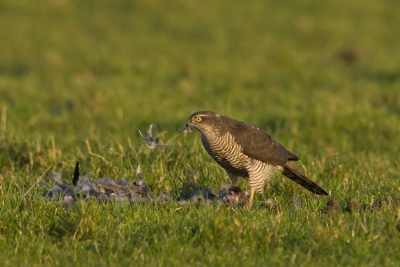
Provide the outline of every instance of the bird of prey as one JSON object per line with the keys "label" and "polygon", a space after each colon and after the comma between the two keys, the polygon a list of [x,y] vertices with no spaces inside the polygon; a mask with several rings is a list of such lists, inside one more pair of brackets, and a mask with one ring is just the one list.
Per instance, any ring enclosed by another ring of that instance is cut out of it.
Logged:
{"label": "bird of prey", "polygon": [[264,182],[269,180],[275,171],[279,172],[314,193],[321,195],[328,195],[328,193],[294,167],[290,162],[300,160],[297,156],[272,139],[268,133],[252,123],[238,121],[225,116],[221,116],[214,112],[208,111],[199,111],[191,115],[186,125],[180,132],[190,131],[190,127],[197,129],[201,134],[202,143],[205,149],[208,153],[219,165],[225,169],[234,187],[237,183],[240,176],[248,180],[250,187],[250,196],[249,205],[252,205],[255,192],[260,193],[264,191]]}

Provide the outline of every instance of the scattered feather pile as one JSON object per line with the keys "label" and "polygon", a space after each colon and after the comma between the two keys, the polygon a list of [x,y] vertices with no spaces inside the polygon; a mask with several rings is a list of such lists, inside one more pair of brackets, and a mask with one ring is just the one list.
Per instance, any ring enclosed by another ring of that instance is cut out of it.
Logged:
{"label": "scattered feather pile", "polygon": [[[61,200],[64,205],[76,204],[79,199],[86,200],[93,199],[98,200],[103,202],[112,201],[119,203],[146,203],[174,201],[180,205],[191,204],[198,204],[203,203],[213,205],[225,205],[234,207],[239,206],[247,206],[249,199],[248,193],[243,191],[237,186],[231,187],[225,184],[221,190],[210,188],[203,188],[190,193],[188,198],[182,197],[178,199],[172,199],[168,193],[162,193],[155,197],[143,178],[143,176],[139,165],[137,169],[137,178],[136,182],[127,181],[125,178],[120,178],[117,183],[109,177],[105,177],[94,180],[90,180],[90,173],[84,175],[80,175],[79,166],[79,162],[76,163],[72,185],[62,181],[62,174],[59,172],[50,173],[50,177],[54,182],[54,186],[49,190],[45,196],[45,200]],[[261,203],[260,207],[265,207],[277,209],[277,204],[274,200],[270,199],[265,202]]]}
{"label": "scattered feather pile", "polygon": [[[137,180],[134,182],[128,181],[124,178],[120,178],[118,182],[113,181],[110,177],[105,177],[94,180],[90,180],[90,173],[81,176],[79,170],[79,162],[76,163],[72,185],[62,181],[62,174],[58,172],[50,173],[50,177],[54,182],[54,186],[49,190],[45,196],[45,200],[61,200],[64,205],[76,204],[77,200],[81,199],[86,200],[91,199],[95,199],[103,202],[112,201],[119,203],[146,203],[175,201],[178,205],[195,204],[224,205],[232,207],[244,207],[248,206],[249,200],[249,195],[240,188],[236,186],[223,185],[222,189],[218,190],[213,188],[202,188],[191,192],[187,198],[183,197],[176,199],[171,198],[168,193],[162,193],[155,197],[143,178],[143,176],[139,165],[137,169]],[[360,204],[356,198],[352,197],[347,202],[347,207],[343,206],[336,200],[330,199],[325,207],[321,210],[324,214],[337,214],[345,212],[378,211],[386,207],[400,207],[400,198],[387,197],[376,200],[372,205],[364,204]],[[278,205],[276,201],[271,198],[266,201],[257,203],[259,208],[266,208],[278,210]],[[290,210],[301,208],[301,203],[297,198],[293,198],[293,202]]]}
{"label": "scattered feather pile", "polygon": [[152,204],[153,200],[151,196],[149,187],[146,184],[142,177],[140,166],[137,169],[137,182],[129,182],[124,178],[120,178],[118,182],[113,181],[110,177],[105,177],[94,180],[90,180],[90,173],[82,176],[79,175],[79,163],[77,162],[76,164],[73,181],[73,186],[70,185],[62,181],[62,175],[58,172],[50,173],[50,177],[55,183],[55,184],[44,197],[48,200],[61,199],[63,204],[69,205],[70,204],[75,204],[78,199],[95,199],[103,201],[107,201],[112,200],[118,202],[127,202],[129,203],[134,202],[138,203],[143,202],[148,202]]}

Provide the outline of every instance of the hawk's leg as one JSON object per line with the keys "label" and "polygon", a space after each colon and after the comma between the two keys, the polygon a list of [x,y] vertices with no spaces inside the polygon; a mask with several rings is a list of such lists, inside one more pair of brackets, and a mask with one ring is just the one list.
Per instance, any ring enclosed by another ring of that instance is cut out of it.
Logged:
{"label": "hawk's leg", "polygon": [[239,179],[239,176],[232,174],[228,172],[228,175],[231,181],[232,185],[232,186],[236,186],[239,181],[240,177]]}
{"label": "hawk's leg", "polygon": [[265,182],[269,180],[275,168],[271,165],[266,164],[259,161],[255,161],[251,160],[249,165],[248,165],[247,169],[249,176],[250,193],[249,204],[250,208],[252,206],[255,192],[259,193],[263,193],[264,192],[264,188]]}
{"label": "hawk's leg", "polygon": [[248,204],[249,207],[252,207],[254,195],[255,191],[254,188],[251,187],[250,190],[250,196]]}

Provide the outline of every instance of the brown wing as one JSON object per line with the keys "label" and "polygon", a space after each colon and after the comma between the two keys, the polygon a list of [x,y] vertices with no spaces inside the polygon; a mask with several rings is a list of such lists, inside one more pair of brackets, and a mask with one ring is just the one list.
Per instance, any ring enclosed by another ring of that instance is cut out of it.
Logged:
{"label": "brown wing", "polygon": [[269,164],[283,166],[287,163],[288,160],[300,160],[297,156],[287,150],[280,144],[271,138],[269,134],[260,128],[253,124],[245,122],[240,122],[231,128],[230,132],[234,138],[237,143],[242,147],[242,152],[252,158],[258,160],[262,161]]}

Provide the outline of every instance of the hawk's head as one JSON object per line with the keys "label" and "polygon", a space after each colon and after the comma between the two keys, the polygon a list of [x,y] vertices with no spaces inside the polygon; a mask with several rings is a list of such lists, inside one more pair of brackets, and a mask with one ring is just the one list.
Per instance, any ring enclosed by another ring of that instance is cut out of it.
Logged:
{"label": "hawk's head", "polygon": [[186,130],[190,132],[190,127],[192,127],[198,130],[202,133],[205,134],[208,132],[215,132],[218,128],[218,124],[220,120],[221,116],[214,112],[208,111],[198,111],[191,115],[186,125],[180,132],[181,133],[182,133]]}

